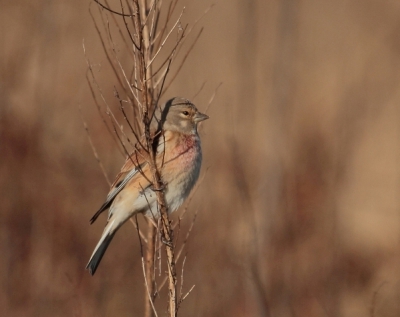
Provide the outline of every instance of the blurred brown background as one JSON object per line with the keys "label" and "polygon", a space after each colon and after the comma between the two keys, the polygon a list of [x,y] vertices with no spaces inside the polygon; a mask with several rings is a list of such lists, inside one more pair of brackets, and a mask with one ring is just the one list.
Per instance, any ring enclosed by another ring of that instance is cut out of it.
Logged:
{"label": "blurred brown background", "polygon": [[[198,25],[206,27],[201,39],[165,98],[177,95],[192,98],[205,81],[205,87],[193,101],[203,111],[219,82],[223,83],[208,113],[211,118],[202,127],[205,178],[194,197],[185,220],[187,228],[195,211],[200,212],[186,250],[184,290],[197,285],[182,306],[181,316],[400,316],[400,107],[400,3],[396,1],[349,0],[333,1],[254,1],[220,0]],[[84,268],[102,230],[105,217],[90,227],[88,220],[101,204],[109,188],[94,157],[78,110],[80,104],[100,157],[110,177],[118,171],[124,159],[118,151],[98,115],[85,78],[87,68],[82,46],[84,38],[88,56],[95,65],[100,84],[111,105],[118,106],[112,95],[115,79],[110,72],[88,10],[90,1],[2,1],[0,16],[0,196],[0,316],[142,316],[144,294],[137,234],[129,223],[120,230],[93,278]],[[212,2],[208,0],[180,2],[186,6],[185,23],[195,20]],[[160,316],[166,309],[166,301],[156,300]]]}

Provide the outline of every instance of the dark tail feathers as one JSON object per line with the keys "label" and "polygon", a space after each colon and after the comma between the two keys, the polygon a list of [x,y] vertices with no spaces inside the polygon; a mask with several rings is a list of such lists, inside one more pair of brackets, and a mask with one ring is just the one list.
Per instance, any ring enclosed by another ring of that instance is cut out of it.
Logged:
{"label": "dark tail feathers", "polygon": [[94,275],[100,262],[110,243],[114,236],[115,232],[114,233],[108,234],[103,238],[101,240],[97,246],[88,263],[86,267],[89,271],[91,275]]}

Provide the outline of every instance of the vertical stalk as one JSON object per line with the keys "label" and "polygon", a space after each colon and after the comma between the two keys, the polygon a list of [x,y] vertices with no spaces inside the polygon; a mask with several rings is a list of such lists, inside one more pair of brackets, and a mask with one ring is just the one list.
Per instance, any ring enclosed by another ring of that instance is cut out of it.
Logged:
{"label": "vertical stalk", "polygon": [[[141,79],[143,92],[142,96],[145,95],[145,101],[143,105],[145,109],[143,119],[144,124],[146,131],[146,139],[147,147],[151,152],[151,147],[149,147],[150,141],[148,137],[150,135],[148,130],[149,124],[148,115],[151,104],[148,100],[152,100],[149,88],[151,84],[147,86],[146,79],[151,77],[151,69],[146,67],[150,59],[149,52],[149,44],[150,42],[148,28],[147,24],[143,25],[141,21],[146,21],[147,4],[147,0],[140,0],[136,3],[138,13],[136,24],[138,26],[137,31],[139,35],[141,49],[139,53],[141,62],[139,63],[140,67]],[[148,229],[147,235],[148,243],[146,250],[146,270],[145,272],[148,283],[147,283],[149,298],[145,298],[145,317],[153,317],[154,315],[151,303],[154,299],[155,287],[155,277],[153,273],[154,267],[155,238],[156,230],[150,221],[147,221]]]}
{"label": "vertical stalk", "polygon": [[154,301],[155,287],[154,264],[155,266],[155,241],[156,233],[157,229],[152,224],[149,220],[148,222],[147,242],[146,255],[146,270],[145,272],[148,286],[148,292],[151,298],[145,298],[145,310],[144,317],[153,317],[154,315],[152,306],[150,301]]}
{"label": "vertical stalk", "polygon": [[[134,0],[135,12],[140,13],[135,15],[134,19],[136,31],[139,38],[140,48],[138,52],[140,80],[142,92],[141,96],[143,108],[142,116],[146,141],[146,146],[149,154],[149,158],[148,162],[150,167],[153,181],[153,187],[157,197],[158,205],[161,216],[161,236],[163,241],[166,245],[167,262],[168,266],[169,294],[169,317],[177,317],[176,273],[173,239],[173,231],[169,220],[168,209],[165,199],[164,190],[164,185],[162,182],[160,172],[157,165],[156,158],[156,150],[152,145],[153,141],[150,132],[150,123],[151,119],[149,114],[152,106],[152,94],[153,90],[152,83],[147,79],[152,77],[151,70],[148,66],[151,59],[149,47],[150,42],[148,29],[146,25],[142,25],[142,21],[147,21],[146,16],[146,0]],[[148,267],[146,271],[150,272],[150,284],[154,284],[154,278],[151,273],[152,269]],[[154,255],[148,255],[149,260],[153,256],[153,261],[152,265],[154,265]],[[148,248],[148,252],[153,253],[154,249]],[[151,292],[149,296],[153,296]]]}
{"label": "vertical stalk", "polygon": [[[150,42],[148,26],[147,24],[146,24],[142,26],[143,30],[142,33],[144,49],[144,58],[146,62],[146,67],[150,58]],[[148,10],[147,1],[145,0],[139,0],[139,7],[140,11],[141,21],[146,21],[147,16],[146,13]],[[151,71],[151,67],[146,68],[146,78],[151,80],[152,76]],[[148,84],[148,88],[152,90],[152,83]]]}
{"label": "vertical stalk", "polygon": [[166,208],[163,209],[161,209],[162,222],[163,226],[162,227],[162,234],[165,240],[166,244],[166,249],[168,269],[169,291],[169,313],[171,317],[177,317],[177,306],[176,283],[176,273],[175,258],[173,240],[173,231],[171,226]]}

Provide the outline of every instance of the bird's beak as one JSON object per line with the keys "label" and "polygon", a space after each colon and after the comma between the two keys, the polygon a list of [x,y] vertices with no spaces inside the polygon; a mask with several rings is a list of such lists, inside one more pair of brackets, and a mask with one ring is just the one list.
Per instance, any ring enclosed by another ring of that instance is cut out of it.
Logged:
{"label": "bird's beak", "polygon": [[209,116],[205,114],[199,113],[201,112],[196,112],[193,118],[196,124],[197,123],[203,121],[210,118],[209,117]]}

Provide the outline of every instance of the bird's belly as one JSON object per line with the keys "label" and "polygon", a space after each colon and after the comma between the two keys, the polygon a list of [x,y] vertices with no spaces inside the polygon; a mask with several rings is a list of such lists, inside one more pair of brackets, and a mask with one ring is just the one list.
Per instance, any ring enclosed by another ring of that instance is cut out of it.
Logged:
{"label": "bird's belly", "polygon": [[188,158],[186,156],[181,163],[181,171],[169,180],[166,178],[167,188],[165,195],[166,201],[169,208],[169,212],[172,212],[179,208],[184,201],[189,195],[194,186],[198,179],[200,171],[201,161],[201,154]]}
{"label": "bird's belly", "polygon": [[[201,152],[194,152],[190,151],[176,159],[176,161],[172,161],[164,166],[162,170],[162,179],[166,187],[165,194],[165,198],[168,208],[169,213],[173,212],[178,209],[189,195],[199,177],[201,164]],[[148,208],[145,212],[146,216],[159,216],[156,199],[156,195],[152,190],[148,189],[146,192],[146,196],[151,196],[151,204],[147,203],[152,209]]]}

